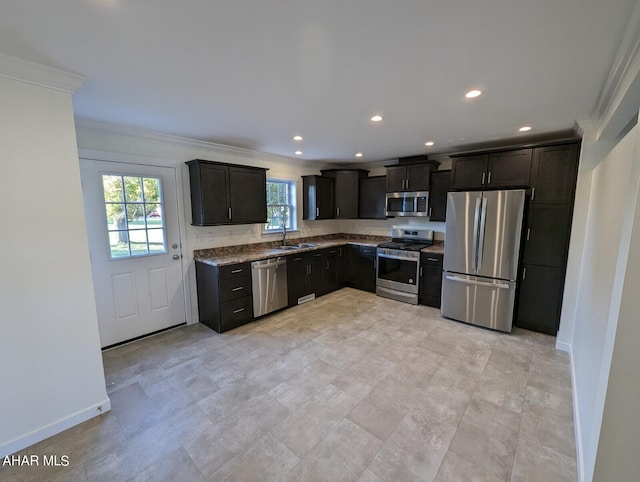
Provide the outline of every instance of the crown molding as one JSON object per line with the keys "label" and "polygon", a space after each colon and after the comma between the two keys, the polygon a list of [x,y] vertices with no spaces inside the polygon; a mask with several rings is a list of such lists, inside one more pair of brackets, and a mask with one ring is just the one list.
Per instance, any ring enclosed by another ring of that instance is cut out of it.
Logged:
{"label": "crown molding", "polygon": [[[122,136],[130,139],[139,140],[169,146],[205,151],[205,155],[213,151],[217,154],[226,155],[266,162],[275,162],[292,164],[320,169],[331,167],[325,162],[307,160],[274,154],[259,151],[174,135],[161,133],[137,127],[127,126],[79,117],[75,117],[76,130],[83,130],[103,134],[110,134]],[[86,146],[78,146],[82,149],[91,149]]]}
{"label": "crown molding", "polygon": [[634,81],[640,74],[640,2],[630,2],[625,26],[622,32],[618,46],[607,77],[596,102],[591,117],[598,126],[598,137],[601,135],[607,124],[614,116],[619,105]]}
{"label": "crown molding", "polygon": [[11,79],[72,94],[78,89],[85,80],[84,76],[71,72],[21,59],[0,53],[0,77]]}

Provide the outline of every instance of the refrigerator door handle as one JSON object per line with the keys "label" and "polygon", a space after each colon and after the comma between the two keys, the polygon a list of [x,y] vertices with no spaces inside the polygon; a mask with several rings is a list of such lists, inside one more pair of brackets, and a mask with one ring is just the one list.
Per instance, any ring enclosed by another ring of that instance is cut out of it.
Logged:
{"label": "refrigerator door handle", "polygon": [[472,264],[471,268],[474,273],[477,268],[477,250],[478,234],[480,214],[480,209],[482,201],[482,198],[476,198],[476,201],[474,213],[474,223],[472,237],[473,235],[472,248]]}
{"label": "refrigerator door handle", "polygon": [[488,201],[484,196],[482,199],[482,205],[480,219],[480,224],[478,236],[479,240],[477,260],[477,268],[479,272],[482,268],[483,254],[484,243],[485,235],[486,221],[487,205]]}
{"label": "refrigerator door handle", "polygon": [[489,287],[501,289],[509,289],[510,287],[508,284],[484,282],[480,281],[476,281],[465,279],[450,275],[446,275],[446,279],[451,281],[458,282],[480,286],[484,286]]}

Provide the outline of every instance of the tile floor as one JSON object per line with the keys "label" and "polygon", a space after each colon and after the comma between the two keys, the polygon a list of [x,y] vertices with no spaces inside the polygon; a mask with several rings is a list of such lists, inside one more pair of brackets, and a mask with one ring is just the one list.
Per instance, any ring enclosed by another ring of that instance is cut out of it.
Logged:
{"label": "tile floor", "polygon": [[576,465],[568,355],[554,349],[555,338],[518,329],[510,336],[440,318],[438,309],[403,304],[351,289],[344,289],[303,305],[289,309],[220,336],[202,325],[184,327],[105,352],[103,356],[112,411],[29,448],[20,453],[69,455],[69,467],[0,468],[1,480],[137,481],[266,480],[312,481],[576,481]]}

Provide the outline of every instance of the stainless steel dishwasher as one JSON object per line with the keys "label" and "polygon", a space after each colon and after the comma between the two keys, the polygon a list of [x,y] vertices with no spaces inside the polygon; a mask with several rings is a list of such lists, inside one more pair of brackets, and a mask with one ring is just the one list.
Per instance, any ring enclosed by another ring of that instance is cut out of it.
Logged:
{"label": "stainless steel dishwasher", "polygon": [[288,302],[287,277],[286,261],[284,257],[278,257],[269,259],[251,262],[253,305],[254,317],[262,316],[287,306]]}

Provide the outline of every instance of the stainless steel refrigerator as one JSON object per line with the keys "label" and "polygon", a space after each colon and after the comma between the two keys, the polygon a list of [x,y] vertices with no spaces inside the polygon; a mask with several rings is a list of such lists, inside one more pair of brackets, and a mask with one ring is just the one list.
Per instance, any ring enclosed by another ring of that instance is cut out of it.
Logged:
{"label": "stainless steel refrigerator", "polygon": [[525,190],[505,190],[477,192],[448,192],[441,312],[445,317],[510,333],[512,326],[525,196]]}

